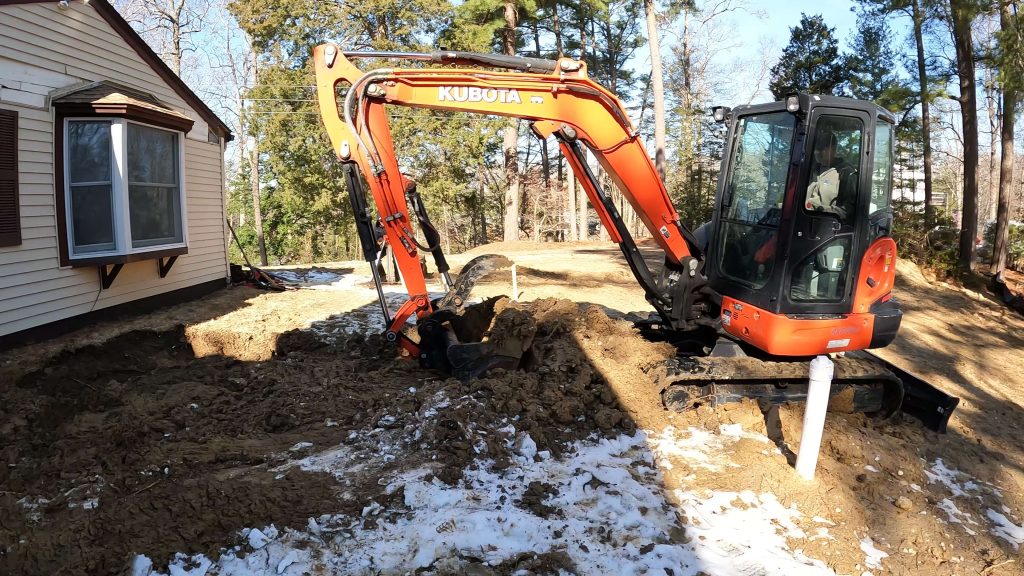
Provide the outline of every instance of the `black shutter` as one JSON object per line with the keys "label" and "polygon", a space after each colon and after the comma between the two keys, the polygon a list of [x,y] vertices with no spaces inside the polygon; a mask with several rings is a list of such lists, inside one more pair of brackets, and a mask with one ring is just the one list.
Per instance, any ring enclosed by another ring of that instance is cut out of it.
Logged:
{"label": "black shutter", "polygon": [[21,234],[19,200],[18,173],[18,114],[14,111],[0,109],[0,246],[15,246],[21,244]]}

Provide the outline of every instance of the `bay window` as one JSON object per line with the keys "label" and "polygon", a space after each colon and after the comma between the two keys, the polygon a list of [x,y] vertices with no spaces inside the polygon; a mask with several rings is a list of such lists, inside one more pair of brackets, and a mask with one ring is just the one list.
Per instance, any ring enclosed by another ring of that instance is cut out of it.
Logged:
{"label": "bay window", "polygon": [[185,247],[183,172],[183,133],[123,118],[101,117],[65,117],[64,122],[64,204],[68,261],[72,265],[84,257],[93,262],[108,256],[111,262],[134,260],[116,258]]}

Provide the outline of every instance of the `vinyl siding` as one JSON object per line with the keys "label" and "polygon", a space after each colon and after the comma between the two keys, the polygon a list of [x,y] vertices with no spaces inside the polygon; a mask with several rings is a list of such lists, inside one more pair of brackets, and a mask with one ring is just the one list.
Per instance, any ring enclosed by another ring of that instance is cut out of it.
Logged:
{"label": "vinyl siding", "polygon": [[[0,248],[0,336],[80,314],[227,277],[227,265],[223,189],[223,159],[219,145],[207,143],[207,125],[136,53],[89,5],[74,2],[68,10],[58,11],[55,3],[0,6],[0,107],[19,112],[19,187],[23,243],[19,246]],[[109,290],[101,290],[98,268],[60,268],[58,257],[55,196],[64,192],[54,187],[54,122],[47,96],[51,91],[84,81],[111,80],[151,93],[162,101],[192,118],[196,123],[184,142],[184,160],[188,254],[179,257],[166,278],[159,278],[156,259],[126,264]]]}

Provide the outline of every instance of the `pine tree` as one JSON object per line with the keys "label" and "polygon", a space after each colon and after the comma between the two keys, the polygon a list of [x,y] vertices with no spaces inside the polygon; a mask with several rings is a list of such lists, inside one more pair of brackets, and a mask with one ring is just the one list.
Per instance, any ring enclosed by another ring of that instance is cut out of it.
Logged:
{"label": "pine tree", "polygon": [[980,5],[974,0],[950,0],[950,16],[951,30],[956,56],[956,66],[960,92],[957,98],[961,109],[961,123],[963,131],[963,182],[959,253],[957,265],[961,272],[966,273],[971,271],[977,234],[978,194],[978,166],[979,142],[977,109],[975,59],[972,30],[973,23],[980,11]]}
{"label": "pine tree", "polygon": [[820,15],[810,16],[803,14],[798,26],[791,28],[791,38],[789,43],[784,49],[780,60],[771,70],[770,90],[777,99],[782,99],[789,93],[797,91],[819,94],[840,94],[848,75],[848,68],[847,58],[840,54],[838,42],[834,35],[834,28],[829,28]]}
{"label": "pine tree", "polygon": [[1001,137],[1001,145],[1002,155],[1000,164],[999,185],[994,249],[991,270],[994,275],[1001,275],[1006,266],[1008,249],[1011,192],[1014,182],[1014,137],[1016,108],[1021,92],[1024,88],[1024,14],[1020,13],[1017,0],[1000,0],[1000,28],[996,58],[996,64],[999,69],[999,79],[1003,88],[1003,103]]}

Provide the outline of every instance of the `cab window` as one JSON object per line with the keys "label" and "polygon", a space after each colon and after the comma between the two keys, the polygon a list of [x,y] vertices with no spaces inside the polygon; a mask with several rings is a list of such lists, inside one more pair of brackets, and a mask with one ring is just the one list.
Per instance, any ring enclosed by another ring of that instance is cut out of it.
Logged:
{"label": "cab window", "polygon": [[819,118],[816,124],[810,171],[804,205],[806,210],[838,217],[844,223],[851,222],[856,208],[859,180],[858,174],[863,140],[863,123],[859,118],[827,115]]}
{"label": "cab window", "polygon": [[891,195],[893,154],[892,149],[892,135],[893,129],[892,125],[884,121],[879,121],[876,127],[872,171],[872,182],[870,206],[870,215],[889,208]]}
{"label": "cab window", "polygon": [[757,289],[763,287],[771,275],[775,259],[775,249],[790,159],[795,121],[794,114],[782,112],[740,118],[737,126],[736,147],[733,154],[721,216],[722,227],[718,240],[719,268],[725,275]]}

